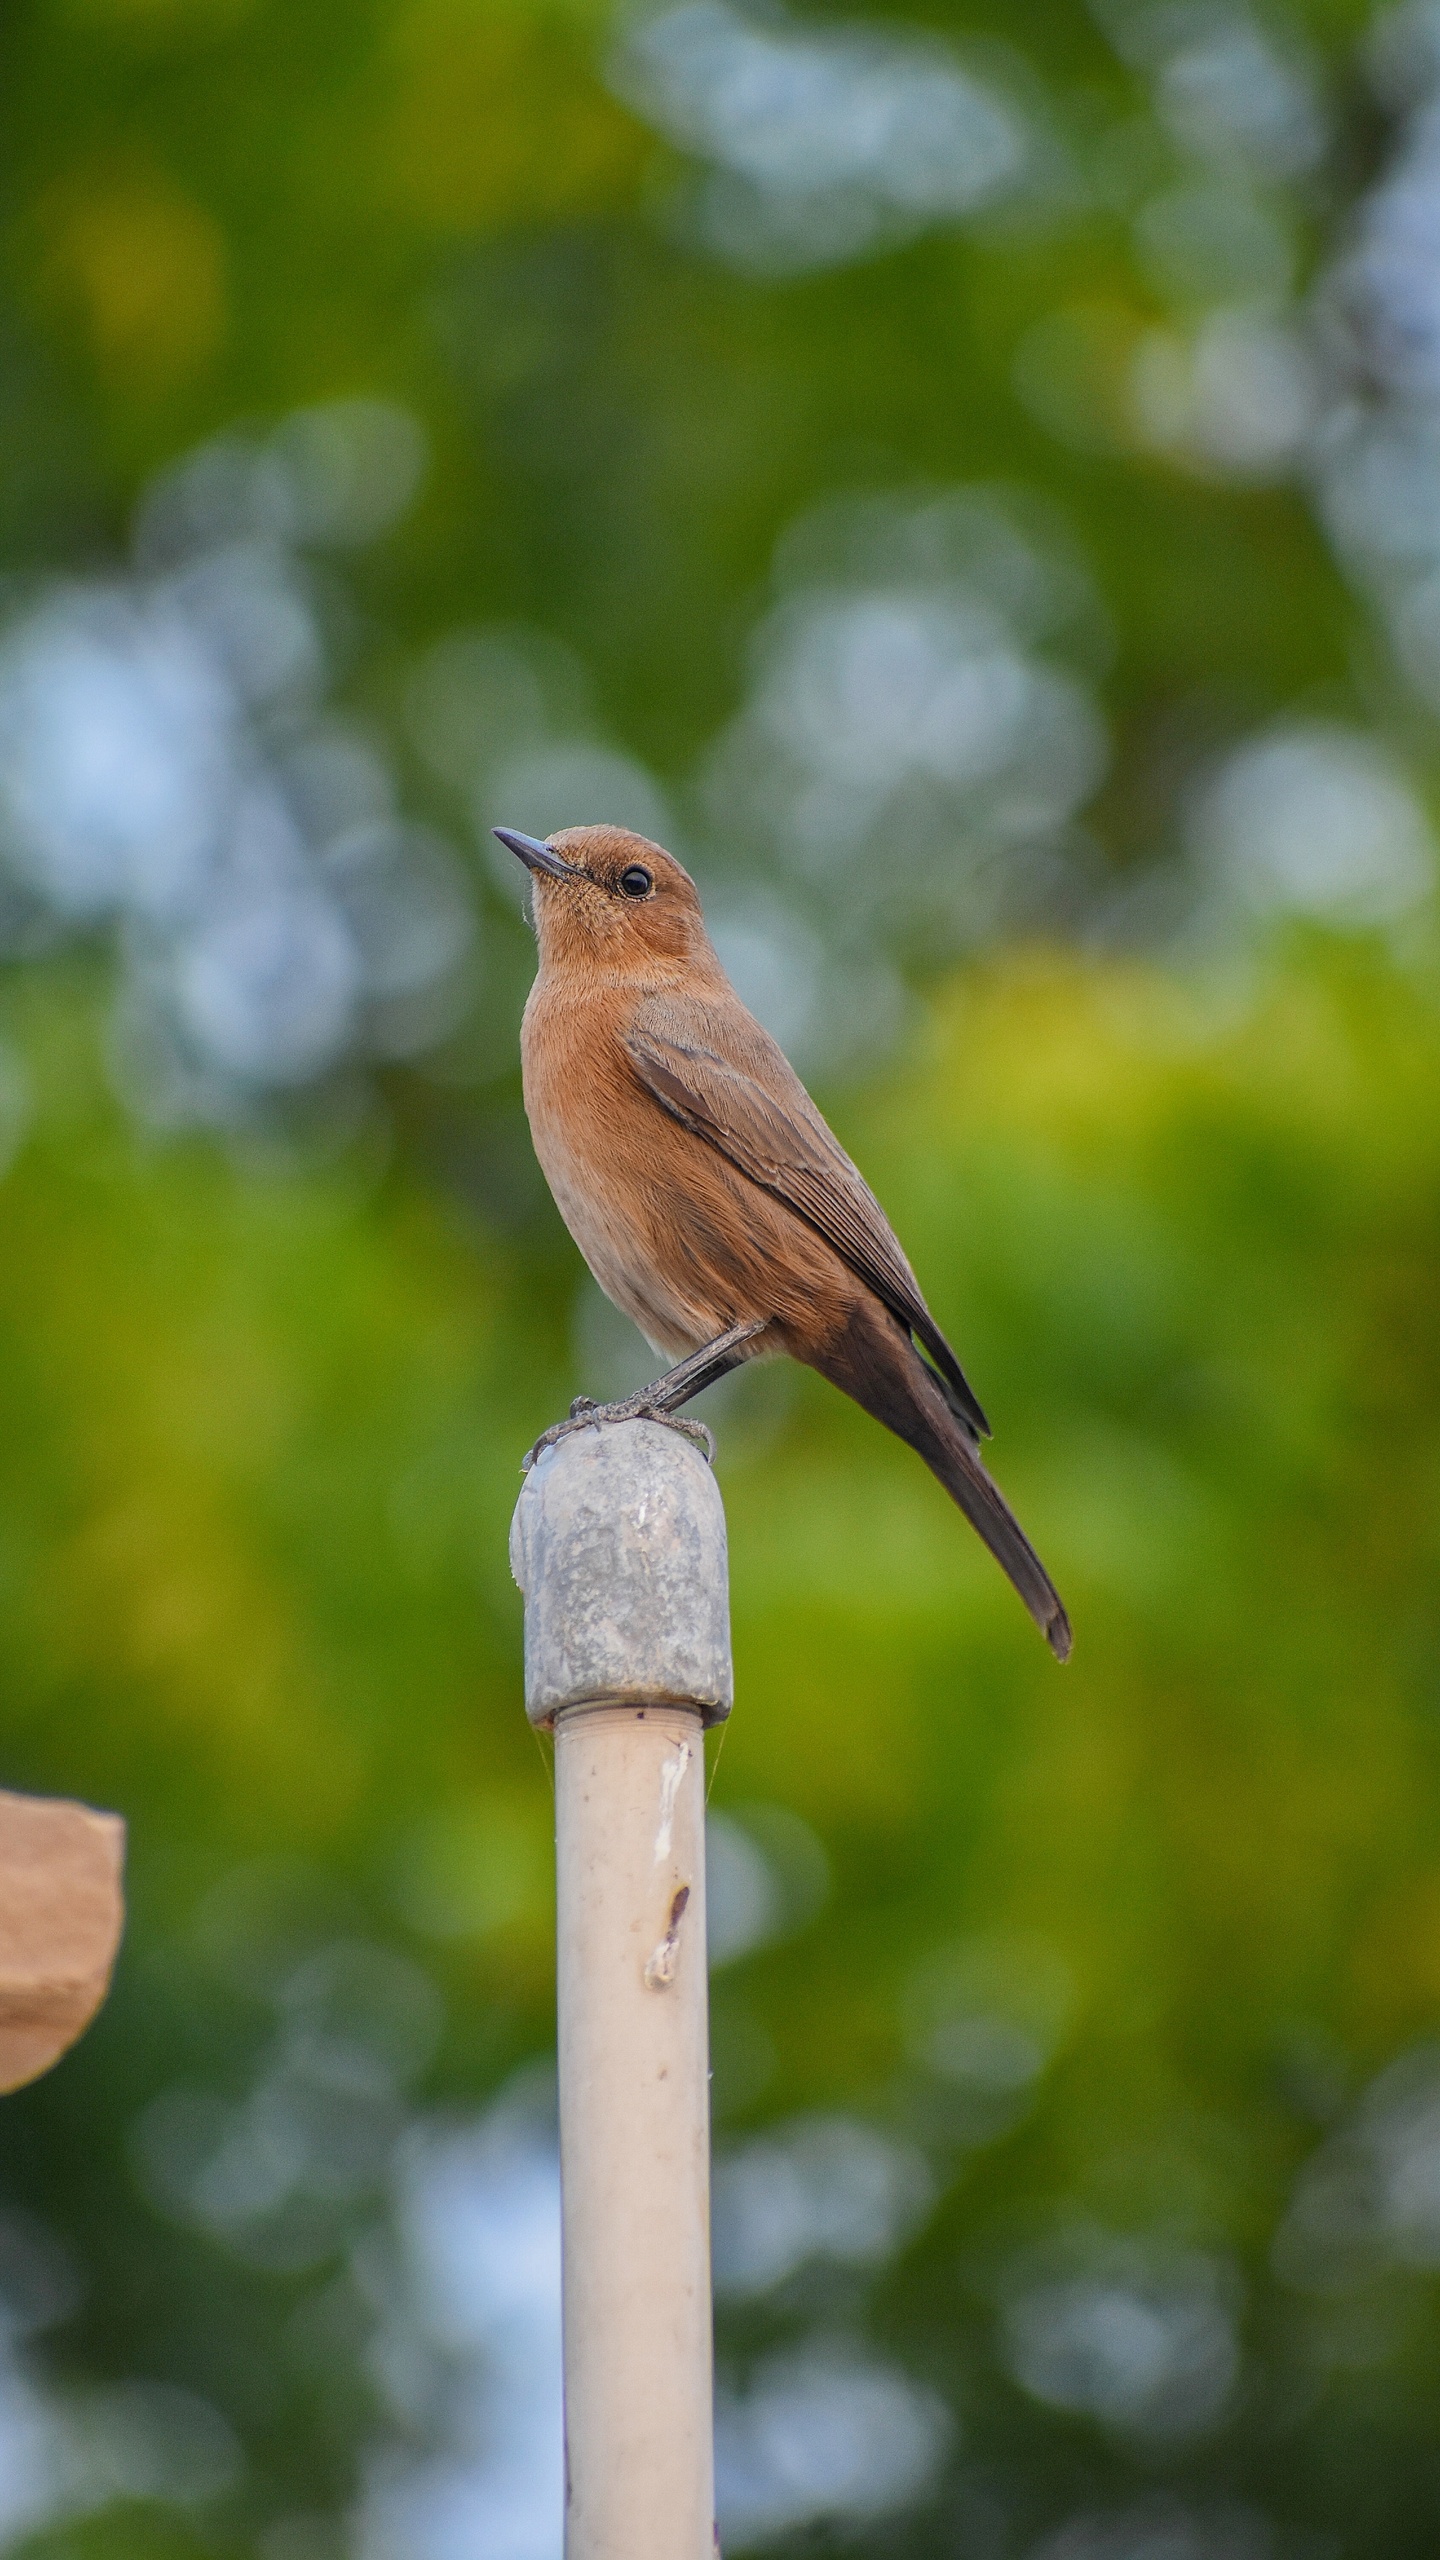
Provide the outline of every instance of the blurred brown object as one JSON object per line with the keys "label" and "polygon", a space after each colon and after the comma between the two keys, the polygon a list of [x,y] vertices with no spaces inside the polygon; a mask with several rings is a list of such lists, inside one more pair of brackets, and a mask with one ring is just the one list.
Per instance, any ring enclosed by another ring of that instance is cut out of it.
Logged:
{"label": "blurred brown object", "polygon": [[121,1818],[72,1801],[0,1792],[0,2093],[18,2088],[48,2070],[88,2027],[106,1994],[124,1920],[122,1884],[125,1827]]}

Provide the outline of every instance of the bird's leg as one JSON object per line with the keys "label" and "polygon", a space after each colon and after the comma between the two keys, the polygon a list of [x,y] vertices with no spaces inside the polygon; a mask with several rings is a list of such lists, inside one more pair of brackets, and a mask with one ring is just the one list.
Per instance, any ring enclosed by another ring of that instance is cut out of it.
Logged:
{"label": "bird's leg", "polygon": [[756,1319],[737,1324],[687,1357],[656,1380],[622,1400],[604,1404],[582,1396],[573,1400],[569,1417],[543,1433],[522,1461],[522,1472],[528,1471],[542,1451],[576,1429],[640,1419],[660,1422],[698,1441],[713,1464],[714,1439],[705,1423],[678,1419],[680,1407],[742,1362],[745,1346],[765,1329],[766,1319]]}

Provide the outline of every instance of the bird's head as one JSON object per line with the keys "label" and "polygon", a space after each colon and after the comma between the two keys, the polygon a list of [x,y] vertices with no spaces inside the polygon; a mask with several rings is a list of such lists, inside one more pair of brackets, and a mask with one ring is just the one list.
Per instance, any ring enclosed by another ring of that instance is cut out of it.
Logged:
{"label": "bird's head", "polygon": [[492,831],[532,873],[535,922],[543,966],[591,966],[624,974],[632,968],[692,962],[710,953],[696,885],[680,863],[656,843],[617,826],[597,825],[560,830],[545,842],[503,827]]}

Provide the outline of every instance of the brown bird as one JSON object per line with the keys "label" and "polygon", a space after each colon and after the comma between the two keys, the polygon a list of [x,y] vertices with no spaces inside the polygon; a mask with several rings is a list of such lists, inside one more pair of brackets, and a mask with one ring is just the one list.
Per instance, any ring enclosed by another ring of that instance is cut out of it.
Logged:
{"label": "brown bird", "polygon": [[991,1549],[1061,1661],[1071,1652],[1071,1623],[1050,1578],[981,1461],[978,1442],[990,1428],[881,1208],[778,1047],[738,998],[708,937],[694,881],[663,848],[618,827],[565,829],[546,842],[500,827],[493,832],[532,871],[540,966],[521,1027],[524,1097],[537,1155],[564,1220],[601,1289],[675,1367],[637,1395],[607,1407],[581,1399],[536,1449],[576,1426],[645,1415],[664,1420],[712,1381],[746,1360],[784,1352],[819,1371],[919,1453]]}

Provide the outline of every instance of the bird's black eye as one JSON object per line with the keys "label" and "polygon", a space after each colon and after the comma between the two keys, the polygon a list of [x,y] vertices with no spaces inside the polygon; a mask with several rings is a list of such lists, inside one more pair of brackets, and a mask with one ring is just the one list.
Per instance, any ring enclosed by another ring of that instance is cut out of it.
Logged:
{"label": "bird's black eye", "polygon": [[652,874],[641,865],[631,865],[619,876],[618,886],[621,894],[629,899],[638,900],[647,896],[653,885]]}

